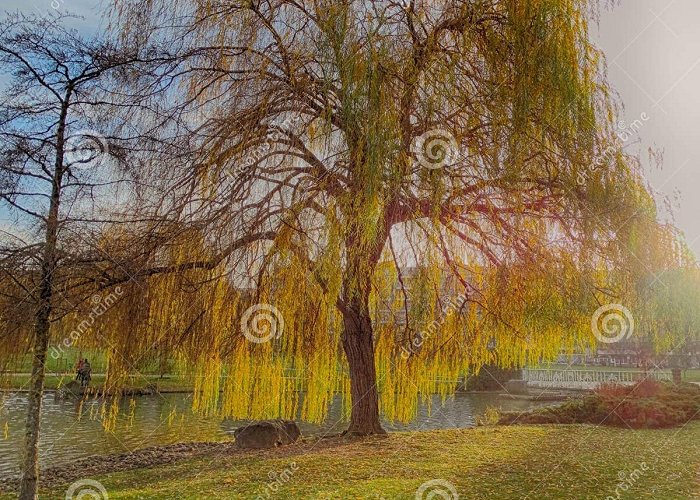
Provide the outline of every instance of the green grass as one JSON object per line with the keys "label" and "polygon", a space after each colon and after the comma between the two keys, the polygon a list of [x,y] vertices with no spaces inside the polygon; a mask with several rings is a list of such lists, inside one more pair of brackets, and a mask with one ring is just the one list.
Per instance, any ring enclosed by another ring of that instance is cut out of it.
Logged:
{"label": "green grass", "polygon": [[[46,361],[46,370],[49,372],[69,372],[73,370],[78,358],[88,358],[94,372],[101,373],[105,372],[107,367],[107,359],[105,349],[67,347],[59,345],[50,347]],[[26,354],[17,356],[3,367],[3,371],[27,373],[31,371],[32,363],[32,355],[28,353]],[[138,371],[143,374],[155,374],[159,373],[159,366],[157,360],[143,359],[138,368]]]}
{"label": "green grass", "polygon": [[[637,431],[581,425],[561,426],[517,426],[390,434],[388,438],[371,438],[347,443],[342,441],[295,445],[274,451],[201,458],[153,468],[121,472],[96,477],[107,489],[110,499],[231,498],[264,498],[265,485],[286,469],[291,473],[288,480],[279,485],[275,498],[347,499],[414,499],[417,488],[426,481],[443,478],[453,484],[462,499],[498,498],[566,499],[617,498],[615,490],[621,479],[636,477],[619,498],[644,498],[683,499],[692,498],[700,492],[700,421],[679,429]],[[63,498],[66,487],[42,492],[46,498]]]}
{"label": "green grass", "polygon": [[[100,375],[106,372],[107,362],[104,351],[100,349],[80,349],[73,347],[63,347],[58,352],[55,347],[50,347],[46,362],[46,372],[45,385],[46,389],[55,389],[75,378],[74,368],[78,358],[88,358],[93,371],[92,386],[101,387],[104,383],[104,375]],[[155,383],[164,390],[192,390],[192,383],[186,381],[181,377],[173,375],[160,378],[157,362],[152,361],[147,363],[131,376],[127,387],[136,389],[141,388],[150,383]],[[27,354],[15,358],[2,367],[4,373],[0,373],[0,389],[26,389],[28,386],[32,360],[31,355]]]}
{"label": "green grass", "polygon": [[[79,357],[88,358],[92,366],[94,371],[101,372],[106,368],[106,358],[103,350],[99,349],[80,349],[73,347],[61,347],[60,351],[54,347],[50,347],[48,355],[46,359],[46,370],[52,372],[58,372],[71,371]],[[14,372],[30,372],[32,365],[32,355],[28,353],[15,357],[3,370]]]}

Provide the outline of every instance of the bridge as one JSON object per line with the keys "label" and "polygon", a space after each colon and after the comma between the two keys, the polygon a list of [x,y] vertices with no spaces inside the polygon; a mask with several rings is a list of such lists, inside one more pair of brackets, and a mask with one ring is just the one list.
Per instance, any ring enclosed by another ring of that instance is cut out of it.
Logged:
{"label": "bridge", "polygon": [[672,381],[672,375],[670,371],[651,370],[646,372],[641,370],[616,370],[606,371],[590,369],[531,369],[527,368],[522,370],[523,380],[527,382],[528,387],[547,389],[568,389],[591,390],[603,383],[614,383],[626,385],[631,385],[646,378],[656,380]]}

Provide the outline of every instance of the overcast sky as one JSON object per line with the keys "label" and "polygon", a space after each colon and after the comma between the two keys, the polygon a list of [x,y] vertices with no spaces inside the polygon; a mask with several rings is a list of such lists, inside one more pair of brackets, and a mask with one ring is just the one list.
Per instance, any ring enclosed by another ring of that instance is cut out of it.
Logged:
{"label": "overcast sky", "polygon": [[[617,90],[625,107],[623,122],[629,124],[646,114],[649,118],[639,131],[639,141],[630,141],[629,150],[639,152],[645,159],[648,147],[654,147],[664,152],[663,168],[659,169],[646,162],[648,178],[653,188],[661,194],[670,197],[676,204],[674,212],[677,225],[684,231],[696,255],[700,255],[700,32],[697,26],[700,15],[700,0],[622,0],[619,6],[602,12],[599,26],[592,26],[592,33],[597,44],[605,51],[608,61],[609,82]],[[84,32],[89,33],[102,29],[101,13],[109,4],[109,0],[2,0],[0,8],[45,14],[56,7],[61,11],[79,13],[87,18],[77,26]]]}
{"label": "overcast sky", "polygon": [[645,157],[647,148],[654,147],[664,151],[663,169],[651,168],[647,163],[647,174],[653,188],[677,201],[675,216],[677,224],[685,233],[696,255],[700,255],[700,31],[697,24],[700,19],[700,0],[623,0],[620,6],[602,13],[599,27],[592,30],[597,43],[606,52],[610,84],[618,91],[625,106],[624,120],[629,124],[645,112],[649,117],[639,132],[641,142],[631,147]]}

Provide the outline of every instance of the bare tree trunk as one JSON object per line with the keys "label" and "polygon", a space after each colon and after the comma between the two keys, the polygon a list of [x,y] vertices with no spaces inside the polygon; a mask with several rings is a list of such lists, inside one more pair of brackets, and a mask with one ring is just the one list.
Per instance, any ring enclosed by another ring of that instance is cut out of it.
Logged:
{"label": "bare tree trunk", "polygon": [[343,346],[348,361],[350,372],[351,400],[352,407],[350,424],[347,433],[357,435],[386,434],[379,420],[379,405],[373,336],[371,321],[368,315],[357,311],[352,311],[352,314],[345,314],[344,319]]}
{"label": "bare tree trunk", "polygon": [[45,274],[47,269],[43,269],[40,295],[41,304],[36,316],[35,336],[32,352],[33,356],[31,380],[28,398],[28,406],[26,422],[24,456],[19,496],[20,500],[32,500],[37,498],[39,469],[38,464],[38,447],[41,411],[45,374],[45,363],[48,346],[49,336],[50,298],[51,293],[50,274]]}
{"label": "bare tree trunk", "polygon": [[53,275],[56,263],[56,250],[57,246],[59,205],[63,172],[63,160],[65,136],[65,125],[68,108],[68,104],[72,89],[68,88],[63,105],[56,136],[56,155],[49,210],[46,220],[46,229],[40,279],[39,300],[35,317],[35,329],[32,350],[32,372],[28,397],[28,405],[25,430],[25,444],[19,495],[19,500],[33,500],[38,498],[39,465],[38,460],[39,450],[38,445],[39,441],[41,410],[45,376],[45,364],[48,348],[50,332],[50,318],[52,309]]}
{"label": "bare tree trunk", "polygon": [[40,293],[40,300],[35,319],[35,332],[32,350],[32,372],[28,400],[28,405],[25,432],[25,442],[19,498],[23,500],[32,500],[38,497],[38,479],[39,475],[38,452],[42,399],[44,387],[45,371],[45,364],[48,348],[50,329],[50,318],[52,306],[53,272],[55,261],[58,219],[58,190],[54,187],[54,196],[52,196],[50,212],[47,222],[47,234],[41,272]]}

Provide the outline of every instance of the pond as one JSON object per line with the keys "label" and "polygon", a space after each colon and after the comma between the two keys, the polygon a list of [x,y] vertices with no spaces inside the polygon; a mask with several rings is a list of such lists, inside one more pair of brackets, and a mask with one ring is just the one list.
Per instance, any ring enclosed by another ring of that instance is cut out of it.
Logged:
{"label": "pond", "polygon": [[[191,412],[191,394],[168,394],[145,396],[121,400],[122,411],[126,416],[120,419],[115,432],[104,432],[99,419],[100,402],[92,400],[86,401],[81,405],[78,401],[57,399],[51,393],[44,395],[41,427],[40,462],[43,467],[63,464],[75,459],[90,456],[122,453],[145,447],[187,441],[222,440],[231,439],[233,430],[247,422],[201,416]],[[525,400],[514,400],[491,393],[457,393],[442,405],[439,396],[433,396],[432,412],[425,404],[420,406],[417,418],[409,424],[392,424],[385,421],[385,428],[391,431],[473,427],[478,417],[489,407],[498,407],[508,411],[520,411],[543,405]],[[24,423],[27,401],[26,394],[7,393],[1,396],[0,419],[0,478],[18,474],[24,435]],[[338,395],[331,405],[326,423],[320,424],[300,423],[302,434],[308,436],[340,433],[348,424],[342,420],[341,399]]]}

